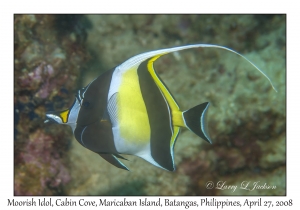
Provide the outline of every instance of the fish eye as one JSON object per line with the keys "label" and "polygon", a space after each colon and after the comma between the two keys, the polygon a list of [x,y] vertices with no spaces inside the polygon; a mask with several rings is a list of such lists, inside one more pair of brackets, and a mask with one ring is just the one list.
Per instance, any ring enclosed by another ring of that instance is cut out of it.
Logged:
{"label": "fish eye", "polygon": [[88,101],[85,101],[85,103],[84,101],[82,105],[86,108],[87,108],[91,105],[90,104]]}

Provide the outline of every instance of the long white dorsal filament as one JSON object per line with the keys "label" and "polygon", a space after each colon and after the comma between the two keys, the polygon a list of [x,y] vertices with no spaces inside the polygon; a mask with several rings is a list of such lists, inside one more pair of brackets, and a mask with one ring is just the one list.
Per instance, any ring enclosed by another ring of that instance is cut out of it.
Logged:
{"label": "long white dorsal filament", "polygon": [[241,54],[229,48],[217,45],[205,44],[201,44],[201,47],[212,47],[224,49],[228,51],[232,52],[240,56],[250,63],[253,66],[262,74],[267,78],[271,85],[273,89],[277,92],[278,92],[274,85],[273,84],[270,78],[260,69],[252,62],[244,56]]}
{"label": "long white dorsal filament", "polygon": [[273,89],[277,92],[277,91],[272,82],[270,78],[260,69],[252,62],[244,56],[241,54],[229,48],[223,46],[210,44],[195,44],[191,45],[188,45],[170,48],[163,49],[147,52],[134,56],[127,60],[118,67],[118,70],[122,72],[126,71],[134,66],[136,66],[140,64],[147,59],[148,59],[155,56],[161,56],[166,54],[183,50],[187,49],[204,47],[217,48],[223,49],[234,53],[240,56],[250,63],[253,66],[262,74],[268,79]]}

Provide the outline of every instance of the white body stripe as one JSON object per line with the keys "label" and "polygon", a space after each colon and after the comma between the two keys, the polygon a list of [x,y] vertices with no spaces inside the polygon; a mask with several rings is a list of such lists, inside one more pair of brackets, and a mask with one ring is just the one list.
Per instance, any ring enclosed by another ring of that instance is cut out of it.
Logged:
{"label": "white body stripe", "polygon": [[118,92],[119,87],[120,87],[122,75],[122,72],[121,72],[119,67],[116,67],[112,75],[112,77],[109,90],[108,95],[107,101],[108,100],[109,102],[109,100],[112,96],[113,95]]}
{"label": "white body stripe", "polygon": [[77,124],[77,120],[79,113],[80,107],[81,109],[79,102],[77,98],[75,98],[75,103],[71,109],[69,115],[67,124],[72,128],[74,134],[74,132]]}

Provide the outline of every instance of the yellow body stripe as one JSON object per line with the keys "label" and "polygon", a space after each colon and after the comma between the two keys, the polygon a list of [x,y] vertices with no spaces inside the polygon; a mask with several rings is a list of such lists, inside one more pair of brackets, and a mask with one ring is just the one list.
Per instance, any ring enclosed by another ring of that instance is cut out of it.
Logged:
{"label": "yellow body stripe", "polygon": [[156,60],[164,54],[159,54],[161,55],[158,55],[149,60],[148,65],[147,63],[148,70],[150,73],[156,84],[162,92],[164,95],[171,109],[173,127],[174,126],[186,127],[185,126],[182,116],[182,113],[173,97],[172,96],[169,92],[168,90],[158,77],[155,72],[153,65],[154,61]]}
{"label": "yellow body stripe", "polygon": [[67,123],[68,118],[69,110],[64,110],[66,111],[62,111],[60,114],[61,119],[62,118],[63,123]]}
{"label": "yellow body stripe", "polygon": [[117,104],[118,110],[118,119],[120,127],[120,135],[125,141],[136,144],[143,144],[149,143],[150,137],[150,126],[146,108],[142,95],[141,91],[137,72],[137,68],[132,68],[127,71],[123,74],[120,86],[118,92]]}

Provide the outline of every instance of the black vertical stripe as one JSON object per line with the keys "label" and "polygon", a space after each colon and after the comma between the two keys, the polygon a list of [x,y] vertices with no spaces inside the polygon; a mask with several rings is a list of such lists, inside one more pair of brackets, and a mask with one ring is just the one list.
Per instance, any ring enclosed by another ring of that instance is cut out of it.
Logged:
{"label": "black vertical stripe", "polygon": [[103,116],[106,111],[107,103],[107,98],[111,81],[113,72],[114,72],[114,68],[113,70],[107,71],[101,75],[90,84],[87,89],[84,95],[84,98],[81,103],[81,108],[80,108],[77,120],[77,124],[81,126],[89,125],[90,124],[102,119]]}
{"label": "black vertical stripe", "polygon": [[170,123],[170,118],[168,109],[168,105],[159,89],[155,83],[147,68],[148,59],[140,64],[137,71],[142,95],[144,100],[148,115],[151,133],[150,144],[151,150],[151,154],[154,160],[164,168],[173,171],[173,163],[171,155],[170,147],[170,143],[172,134]]}
{"label": "black vertical stripe", "polygon": [[111,122],[109,121],[100,121],[105,118],[107,114],[107,98],[112,76],[114,69],[111,70],[106,72],[101,75],[90,84],[87,88],[82,101],[82,105],[80,108],[77,120],[77,125],[74,134],[77,141],[81,144],[87,148],[95,152],[117,153],[114,143],[113,138]]}

